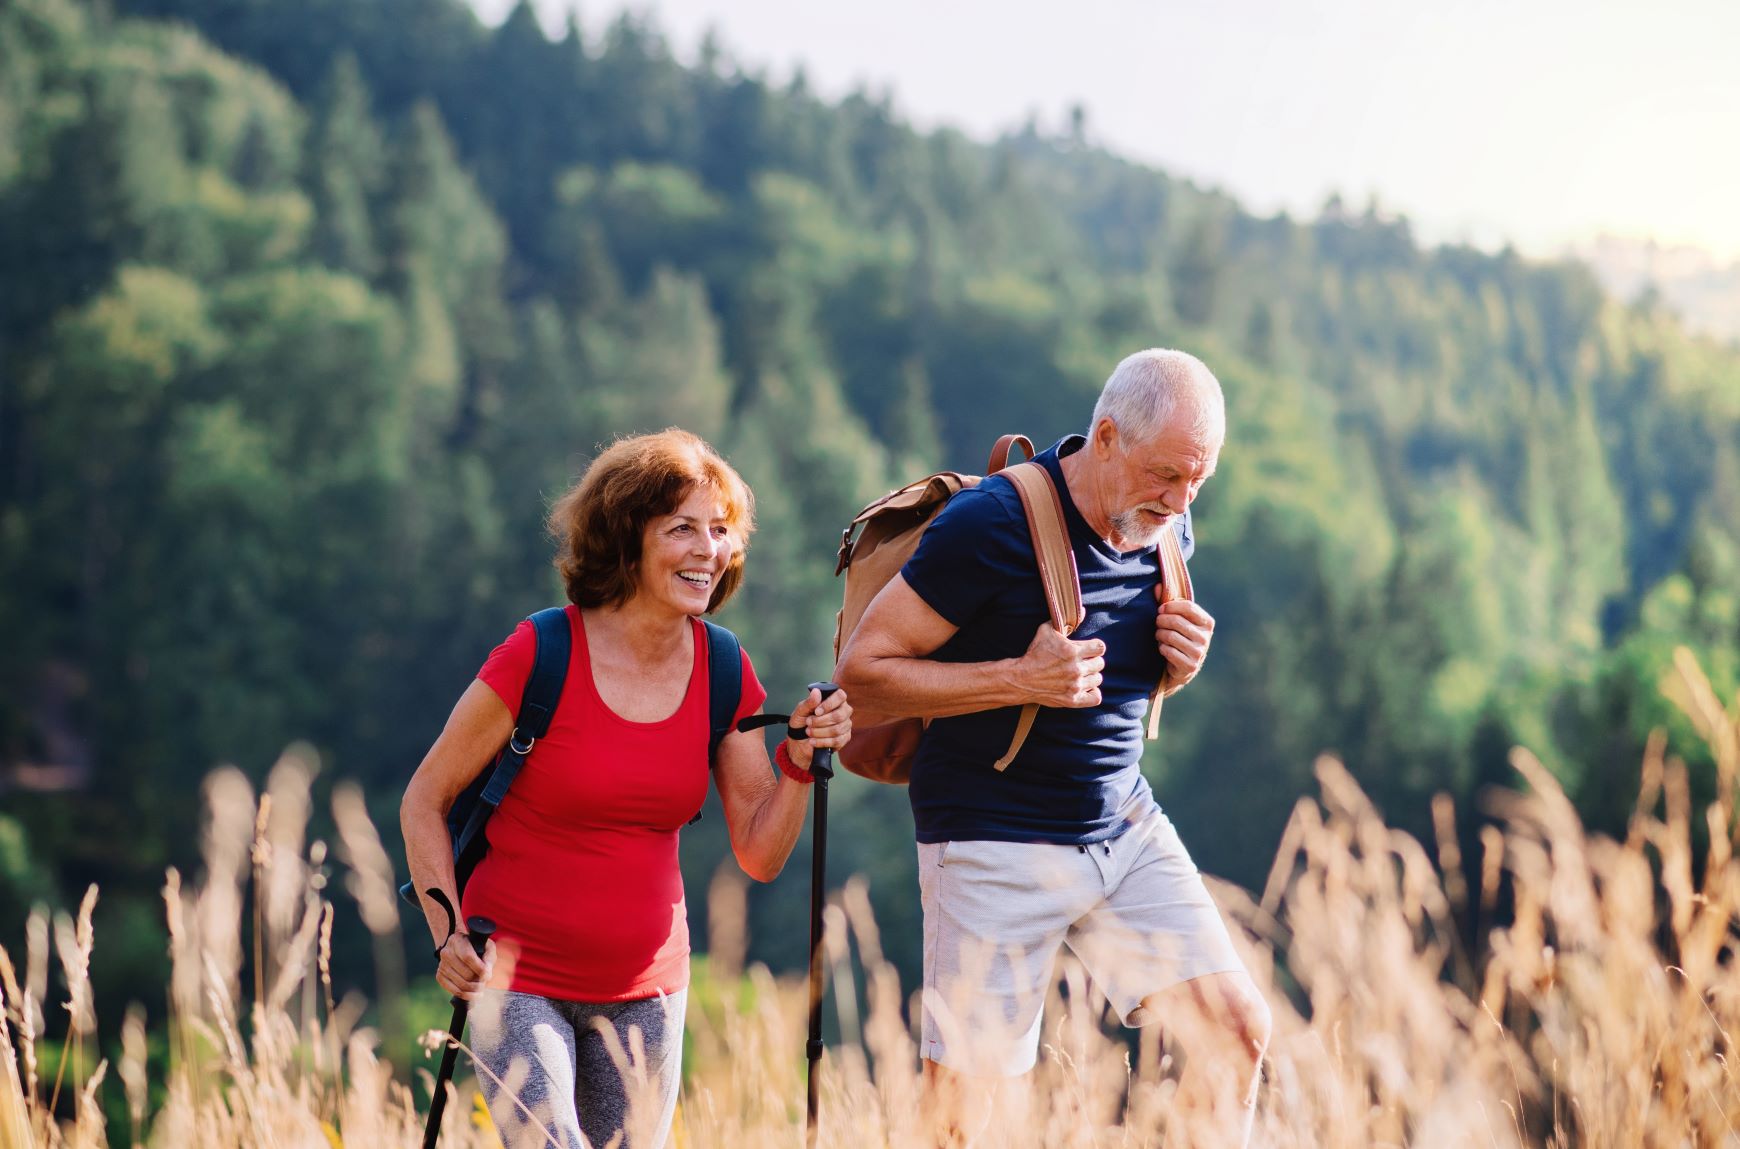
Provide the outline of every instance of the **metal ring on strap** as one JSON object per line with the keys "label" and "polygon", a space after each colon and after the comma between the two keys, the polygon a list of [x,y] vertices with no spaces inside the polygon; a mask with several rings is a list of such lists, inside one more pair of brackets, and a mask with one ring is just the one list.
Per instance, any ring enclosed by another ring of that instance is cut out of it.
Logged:
{"label": "metal ring on strap", "polygon": [[517,727],[509,739],[509,747],[513,752],[522,757],[528,755],[535,744],[536,738],[522,735]]}

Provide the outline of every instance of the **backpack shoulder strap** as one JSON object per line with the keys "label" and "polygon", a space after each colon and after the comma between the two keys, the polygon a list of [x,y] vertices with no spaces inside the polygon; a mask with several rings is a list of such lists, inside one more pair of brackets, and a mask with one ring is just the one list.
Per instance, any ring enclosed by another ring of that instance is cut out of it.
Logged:
{"label": "backpack shoulder strap", "polygon": [[711,762],[724,736],[730,732],[741,699],[743,678],[740,640],[729,630],[709,621],[701,620],[705,629],[708,647],[709,687],[709,762]]}
{"label": "backpack shoulder strap", "polygon": [[[1060,495],[1049,472],[1043,465],[1029,461],[1000,471],[1013,482],[1025,509],[1046,601],[1053,625],[1065,636],[1073,632],[1085,618],[1078,573]],[[1039,709],[1036,703],[1023,706],[1014,738],[1008,750],[993,764],[999,772],[1008,766],[1024,743]]]}
{"label": "backpack shoulder strap", "polygon": [[[1173,524],[1168,523],[1160,538],[1158,549],[1161,569],[1160,604],[1172,601],[1193,599],[1193,590],[1179,535]],[[1146,735],[1150,741],[1158,737],[1160,714],[1169,672],[1163,671],[1160,681],[1151,697]]]}
{"label": "backpack shoulder strap", "polygon": [[1173,523],[1168,523],[1159,540],[1158,547],[1161,569],[1162,602],[1181,600],[1191,601],[1194,597],[1192,584],[1178,531]]}
{"label": "backpack shoulder strap", "polygon": [[1060,495],[1050,474],[1042,464],[1027,462],[1007,468],[1000,472],[1012,481],[1023,503],[1051,619],[1063,634],[1070,634],[1081,624],[1085,615],[1075,560]]}
{"label": "backpack shoulder strap", "polygon": [[515,726],[508,745],[482,794],[481,803],[492,810],[500,804],[536,741],[547,732],[563,690],[572,650],[572,632],[566,609],[562,607],[550,607],[530,615],[536,641],[534,662],[526,684]]}
{"label": "backpack shoulder strap", "polygon": [[572,649],[572,632],[566,609],[562,607],[550,607],[531,615],[537,639],[536,656],[523,697],[516,725],[518,732],[535,739],[545,736],[564,687]]}

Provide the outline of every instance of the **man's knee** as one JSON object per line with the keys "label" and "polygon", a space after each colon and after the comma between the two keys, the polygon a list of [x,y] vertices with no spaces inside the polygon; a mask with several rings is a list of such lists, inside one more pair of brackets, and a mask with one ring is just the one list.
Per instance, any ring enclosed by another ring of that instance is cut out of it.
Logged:
{"label": "man's knee", "polygon": [[1166,1028],[1175,1032],[1187,1045],[1196,1042],[1235,1049],[1255,1062],[1263,1057],[1272,1035],[1273,1019],[1268,1004],[1247,973],[1226,973],[1195,978],[1149,999],[1143,1007]]}
{"label": "man's knee", "polygon": [[1201,980],[1194,997],[1219,1039],[1234,1044],[1254,1061],[1260,1060],[1267,1048],[1272,1032],[1272,1014],[1265,999],[1246,973],[1212,975]]}
{"label": "man's knee", "polygon": [[938,1149],[964,1149],[975,1144],[984,1133],[1010,1082],[1005,1079],[972,1077],[952,1070],[931,1059],[922,1059],[923,1079],[922,1111]]}
{"label": "man's knee", "polygon": [[1272,1037],[1273,1017],[1268,1004],[1249,977],[1238,977],[1227,985],[1226,990],[1228,1028],[1254,1060],[1260,1060],[1266,1051]]}

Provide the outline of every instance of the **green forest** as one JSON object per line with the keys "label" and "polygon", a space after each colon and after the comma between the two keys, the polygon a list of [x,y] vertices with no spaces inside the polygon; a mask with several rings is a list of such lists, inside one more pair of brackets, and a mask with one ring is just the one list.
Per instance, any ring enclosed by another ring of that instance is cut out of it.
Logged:
{"label": "green forest", "polygon": [[[1232,198],[1108,153],[1076,115],[985,141],[910,126],[883,92],[832,99],[740,66],[717,40],[685,64],[644,17],[548,35],[525,2],[494,29],[453,0],[0,0],[0,944],[15,947],[29,905],[71,906],[97,881],[98,1001],[161,1003],[168,962],[160,892],[166,865],[197,865],[202,778],[231,762],[259,783],[287,745],[309,743],[321,760],[318,794],[355,779],[389,828],[404,784],[482,658],[528,612],[560,600],[542,520],[548,503],[614,435],[680,424],[715,442],[756,490],[759,520],[742,593],[720,620],[739,632],[777,704],[829,672],[840,530],[867,499],[939,467],[978,472],[996,435],[1017,430],[1044,442],[1084,428],[1098,387],[1121,356],[1148,345],[1184,347],[1214,367],[1229,397],[1230,441],[1197,506],[1194,580],[1219,636],[1202,677],[1173,701],[1144,768],[1203,869],[1257,887],[1320,752],[1338,754],[1395,825],[1429,835],[1432,796],[1446,792],[1474,835],[1487,788],[1514,785],[1506,752],[1526,744],[1558,775],[1593,829],[1623,830],[1652,730],[1687,758],[1698,798],[1718,785],[1708,754],[1660,689],[1677,646],[1693,649],[1725,699],[1740,689],[1740,349],[1692,335],[1658,305],[1609,299],[1583,266],[1417,242],[1404,218],[1331,199],[1314,219],[1253,215]],[[889,953],[911,968],[920,945],[910,817],[902,791],[845,778],[833,790],[830,874],[867,874]],[[807,866],[751,893],[751,954],[785,970],[802,963]],[[727,848],[716,812],[684,835],[692,918]],[[363,930],[338,930],[340,980],[366,985],[374,967]],[[424,939],[406,936],[409,974],[424,979]]]}

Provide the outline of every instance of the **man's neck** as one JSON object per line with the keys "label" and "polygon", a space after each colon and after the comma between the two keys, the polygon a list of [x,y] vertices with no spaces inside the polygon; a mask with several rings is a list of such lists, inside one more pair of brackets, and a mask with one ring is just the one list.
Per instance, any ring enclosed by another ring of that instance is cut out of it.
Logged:
{"label": "man's neck", "polygon": [[1092,443],[1085,443],[1077,450],[1060,458],[1059,462],[1070,499],[1093,532],[1110,543],[1111,524],[1109,515],[1103,511],[1098,493],[1097,477],[1090,454]]}

